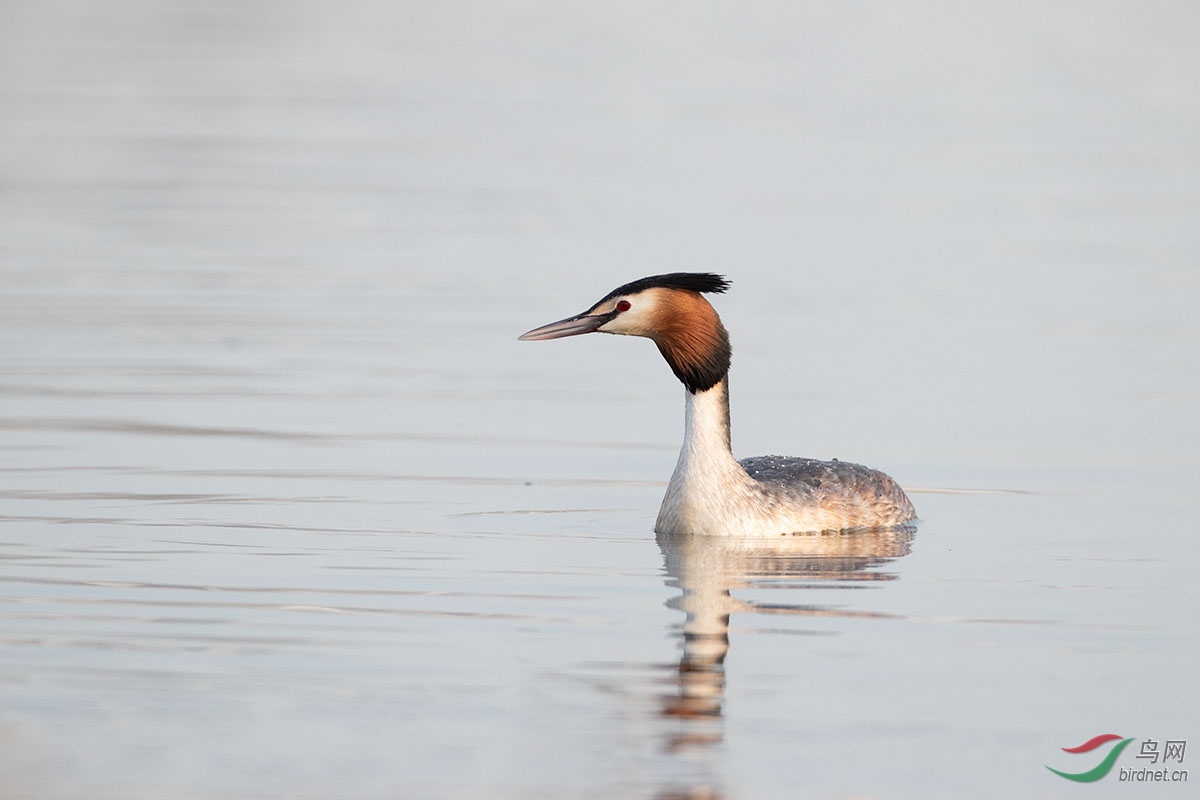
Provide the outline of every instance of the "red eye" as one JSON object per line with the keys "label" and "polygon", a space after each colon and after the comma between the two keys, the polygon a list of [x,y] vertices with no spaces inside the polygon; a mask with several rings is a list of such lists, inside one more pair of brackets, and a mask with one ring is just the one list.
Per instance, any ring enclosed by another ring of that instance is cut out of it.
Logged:
{"label": "red eye", "polygon": [[616,306],[616,311],[621,312],[627,311],[631,308],[631,304],[626,300],[619,300]]}

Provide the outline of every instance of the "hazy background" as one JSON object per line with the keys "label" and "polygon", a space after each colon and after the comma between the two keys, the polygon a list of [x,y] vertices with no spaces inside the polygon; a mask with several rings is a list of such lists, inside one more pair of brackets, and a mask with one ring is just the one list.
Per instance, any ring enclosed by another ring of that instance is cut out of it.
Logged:
{"label": "hazy background", "polygon": [[[0,18],[0,797],[667,796],[696,788],[726,796],[1057,796],[1067,785],[1042,767],[1098,732],[1167,739],[1197,735],[1194,500],[1200,464],[1195,410],[1200,406],[1200,12],[1193,3],[756,3],[9,2]],[[647,342],[596,336],[546,344],[516,343],[521,331],[582,310],[620,282],[671,270],[719,271],[734,283],[717,304],[733,337],[733,443],[738,456],[776,452],[859,461],[886,469],[910,490],[924,522],[907,556],[866,568],[892,579],[859,593],[774,585],[775,603],[884,616],[734,617],[721,745],[665,752],[652,697],[676,653],[681,615],[651,527],[682,431],[680,388]]]}

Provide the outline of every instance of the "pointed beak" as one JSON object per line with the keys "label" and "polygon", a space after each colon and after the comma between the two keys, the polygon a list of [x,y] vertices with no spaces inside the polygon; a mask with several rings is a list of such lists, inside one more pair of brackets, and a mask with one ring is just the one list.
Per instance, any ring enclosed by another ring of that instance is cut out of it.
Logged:
{"label": "pointed beak", "polygon": [[534,341],[554,339],[594,332],[603,325],[614,318],[615,313],[606,314],[590,315],[586,313],[581,314],[542,326],[529,331],[519,337],[520,341]]}

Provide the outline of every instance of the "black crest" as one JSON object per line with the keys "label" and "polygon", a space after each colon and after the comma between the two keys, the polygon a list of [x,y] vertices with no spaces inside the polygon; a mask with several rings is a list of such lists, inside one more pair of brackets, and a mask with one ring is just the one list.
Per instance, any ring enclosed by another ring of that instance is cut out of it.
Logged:
{"label": "black crest", "polygon": [[645,277],[618,287],[603,298],[600,302],[619,296],[634,294],[650,288],[663,288],[708,293],[724,293],[730,286],[730,282],[722,276],[710,273],[697,273],[677,272]]}

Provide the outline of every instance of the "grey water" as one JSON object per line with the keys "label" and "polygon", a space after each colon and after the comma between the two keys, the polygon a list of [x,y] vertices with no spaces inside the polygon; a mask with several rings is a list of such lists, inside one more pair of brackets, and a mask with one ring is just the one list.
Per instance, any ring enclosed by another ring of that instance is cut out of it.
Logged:
{"label": "grey water", "polygon": [[[1200,12],[1190,3],[684,3],[50,2],[0,5],[0,798],[671,798],[1186,797],[1188,784],[1070,783],[1045,768],[1082,773],[1099,758],[1062,752],[1102,733],[1200,746],[1197,506],[1200,388]],[[916,531],[754,540],[655,537],[652,523],[682,435],[683,391],[647,341],[601,336],[518,344],[520,332],[582,310],[619,283],[675,269],[724,273],[734,288],[714,301],[733,337],[732,401],[734,453],[846,458],[889,471],[910,493],[922,520]],[[1149,767],[1132,746],[1117,764]]]}

